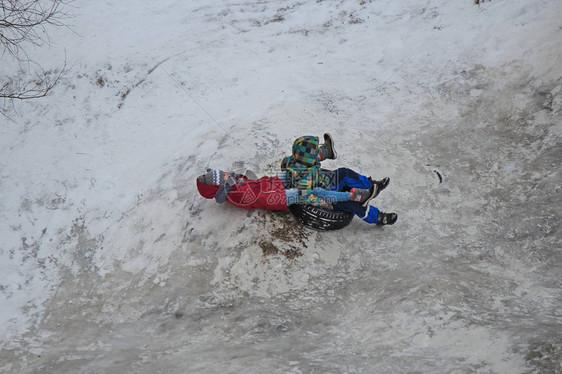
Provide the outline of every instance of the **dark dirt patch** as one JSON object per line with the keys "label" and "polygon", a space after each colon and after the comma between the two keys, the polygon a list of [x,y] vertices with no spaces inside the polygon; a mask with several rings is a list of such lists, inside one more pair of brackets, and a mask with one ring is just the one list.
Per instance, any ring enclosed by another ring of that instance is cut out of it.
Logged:
{"label": "dark dirt patch", "polygon": [[285,19],[283,15],[277,14],[279,15],[276,15],[272,18],[271,19],[266,21],[264,24],[274,23],[279,22],[283,22]]}
{"label": "dark dirt patch", "polygon": [[288,212],[275,212],[271,211],[263,216],[264,221],[263,226],[267,232],[269,232],[268,238],[261,239],[258,244],[262,251],[264,256],[281,254],[288,259],[294,259],[303,255],[302,250],[307,248],[307,239],[310,232],[296,221],[292,217]]}
{"label": "dark dirt patch", "polygon": [[264,241],[260,241],[258,244],[261,248],[263,252],[264,255],[274,255],[279,253],[279,252],[278,248],[274,246],[271,242]]}
{"label": "dark dirt patch", "polygon": [[283,217],[277,217],[281,219],[279,219],[280,226],[273,230],[271,234],[273,238],[278,239],[282,241],[287,243],[296,244],[300,247],[307,248],[306,239],[309,234],[305,228],[288,214],[284,214]]}
{"label": "dark dirt patch", "polygon": [[289,249],[284,252],[284,256],[289,259],[295,259],[295,258],[303,256],[303,253],[301,252],[302,251]]}
{"label": "dark dirt patch", "polygon": [[562,369],[561,365],[562,359],[562,346],[550,343],[539,343],[533,345],[525,357],[525,359],[529,365],[539,370],[540,373],[562,373]]}

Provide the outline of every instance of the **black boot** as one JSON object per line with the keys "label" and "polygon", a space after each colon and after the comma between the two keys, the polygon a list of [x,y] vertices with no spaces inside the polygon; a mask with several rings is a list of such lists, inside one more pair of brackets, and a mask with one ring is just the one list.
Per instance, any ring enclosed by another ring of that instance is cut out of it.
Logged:
{"label": "black boot", "polygon": [[368,178],[372,185],[376,185],[376,191],[374,196],[372,197],[374,198],[383,190],[389,185],[390,179],[389,177],[386,177],[379,181],[375,180],[370,177]]}
{"label": "black boot", "polygon": [[324,136],[324,144],[319,145],[319,150],[322,157],[322,160],[331,159],[335,160],[337,158],[337,154],[334,147],[334,142],[332,137],[329,133],[325,133]]}
{"label": "black boot", "polygon": [[380,226],[385,225],[393,225],[397,220],[397,214],[395,213],[384,213],[379,211],[376,224]]}

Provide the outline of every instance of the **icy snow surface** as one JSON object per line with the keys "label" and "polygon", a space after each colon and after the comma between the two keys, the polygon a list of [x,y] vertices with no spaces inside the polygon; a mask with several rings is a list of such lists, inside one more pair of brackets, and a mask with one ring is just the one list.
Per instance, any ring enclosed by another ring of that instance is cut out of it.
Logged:
{"label": "icy snow surface", "polygon": [[[77,1],[73,2],[71,29],[49,30],[51,46],[28,51],[46,69],[57,69],[67,55],[69,71],[50,97],[16,104],[0,122],[0,373],[560,373],[562,349],[561,163],[562,159],[562,1],[496,0],[475,5],[472,0],[440,1],[341,0],[293,1],[200,0],[196,1]],[[198,196],[194,180],[207,166],[269,174],[288,152],[295,136],[320,135],[327,130],[335,137],[339,158],[322,164],[327,168],[348,167],[376,178],[391,176],[391,185],[371,204],[399,214],[398,224],[377,229],[357,219],[339,232],[316,232],[298,226],[289,214],[224,207]],[[0,74],[18,72],[13,62],[3,55]]]}

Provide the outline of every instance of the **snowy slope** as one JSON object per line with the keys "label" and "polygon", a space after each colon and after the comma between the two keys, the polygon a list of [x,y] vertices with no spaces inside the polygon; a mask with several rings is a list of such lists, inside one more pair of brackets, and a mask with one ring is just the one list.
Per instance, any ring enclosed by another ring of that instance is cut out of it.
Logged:
{"label": "snowy slope", "polygon": [[[166,1],[74,2],[72,29],[49,30],[53,45],[30,52],[46,67],[57,67],[66,54],[71,69],[51,96],[37,101],[17,103],[10,121],[0,117],[0,372],[267,373],[389,373],[412,372],[554,373],[562,371],[561,212],[562,114],[562,1],[500,0],[474,5],[472,1],[254,1],[216,0],[182,2]],[[263,176],[273,172],[297,135],[333,133],[340,157],[325,164],[326,168],[349,167],[376,178],[391,176],[391,185],[371,204],[400,215],[397,225],[374,229],[356,218],[350,227],[338,232],[320,233],[301,228],[288,214],[240,210],[200,198],[194,180],[208,166],[230,170],[248,168]]]}

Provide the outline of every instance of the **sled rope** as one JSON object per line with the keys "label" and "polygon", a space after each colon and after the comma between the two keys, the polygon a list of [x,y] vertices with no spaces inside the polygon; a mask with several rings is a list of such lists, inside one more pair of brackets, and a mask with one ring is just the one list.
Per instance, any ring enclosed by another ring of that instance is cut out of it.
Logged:
{"label": "sled rope", "polygon": [[361,103],[361,104],[353,114],[338,127],[334,133],[336,133],[352,119],[370,100],[388,83],[388,81],[394,77],[409,61],[412,57],[408,57],[382,84],[378,87],[375,90],[368,98]]}
{"label": "sled rope", "polygon": [[205,112],[210,119],[223,130],[227,137],[234,141],[240,148],[250,156],[252,155],[233,137],[230,134],[219,122],[213,115],[180,84],[180,82],[162,66],[163,63],[159,64],[155,68],[159,67],[168,75],[185,94],[204,112]]}

